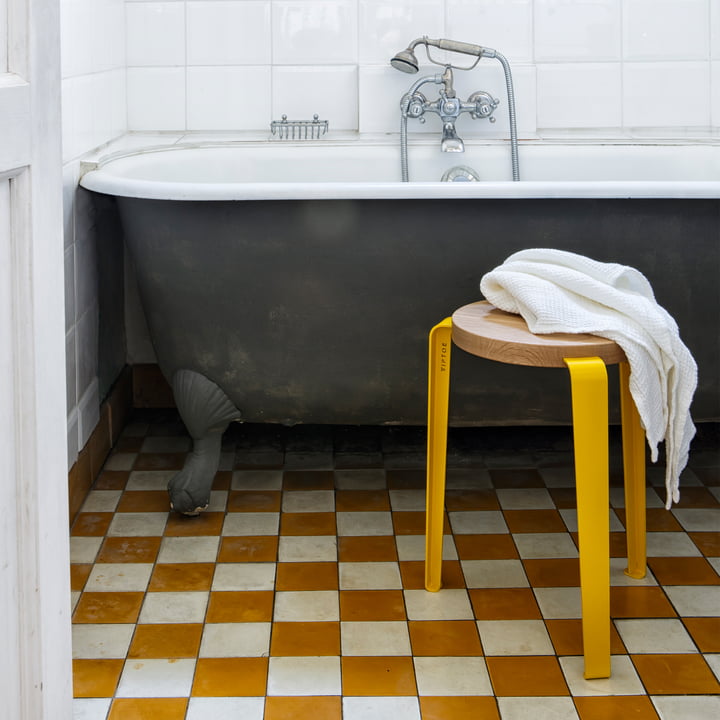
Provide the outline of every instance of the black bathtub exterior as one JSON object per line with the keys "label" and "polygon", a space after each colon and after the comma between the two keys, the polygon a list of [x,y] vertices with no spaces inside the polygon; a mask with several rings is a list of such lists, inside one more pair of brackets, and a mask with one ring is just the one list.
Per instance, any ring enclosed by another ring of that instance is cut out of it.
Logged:
{"label": "black bathtub exterior", "polygon": [[[117,201],[125,237],[138,279],[141,297],[160,366],[170,381],[178,370],[196,371],[219,386],[248,422],[422,425],[426,422],[427,334],[432,326],[461,305],[480,299],[479,279],[517,249],[551,247],[634,266],[648,277],[659,301],[679,323],[681,336],[699,363],[699,383],[692,410],[695,421],[720,419],[720,199],[515,199],[168,201],[119,197]],[[566,371],[511,367],[472,357],[455,348],[450,415],[455,425],[567,424],[570,420],[569,385]]]}

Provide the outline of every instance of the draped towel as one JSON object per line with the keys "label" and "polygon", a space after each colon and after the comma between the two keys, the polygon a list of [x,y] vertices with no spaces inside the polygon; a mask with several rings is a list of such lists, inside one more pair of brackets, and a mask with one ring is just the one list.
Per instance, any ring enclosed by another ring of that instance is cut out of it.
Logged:
{"label": "draped towel", "polygon": [[679,476],[687,463],[690,443],[696,431],[690,415],[690,406],[697,384],[697,366],[690,352],[681,340],[676,322],[656,301],[650,283],[637,269],[613,263],[602,263],[574,253],[551,249],[527,249],[511,255],[504,263],[482,277],[480,288],[486,299],[500,310],[522,315],[532,333],[589,333],[613,340],[624,350],[630,367],[630,391],[637,407],[654,463],[658,458],[658,443],[664,440],[666,453],[666,509],[679,500]]}

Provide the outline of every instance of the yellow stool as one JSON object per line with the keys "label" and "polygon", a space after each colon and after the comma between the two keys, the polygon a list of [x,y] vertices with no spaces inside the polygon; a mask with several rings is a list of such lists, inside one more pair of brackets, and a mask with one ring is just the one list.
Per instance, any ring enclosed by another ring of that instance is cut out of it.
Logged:
{"label": "yellow stool", "polygon": [[628,563],[626,574],[634,578],[644,578],[646,569],[645,480],[644,435],[636,408],[629,391],[629,367],[622,349],[612,341],[592,335],[565,334],[533,335],[520,315],[507,314],[484,301],[462,307],[431,330],[429,341],[428,433],[425,586],[430,592],[441,589],[441,577],[451,343],[471,354],[504,363],[541,367],[568,367],[571,383],[579,546],[585,679],[610,677],[610,599],[608,409],[606,364],[620,364],[621,407]]}

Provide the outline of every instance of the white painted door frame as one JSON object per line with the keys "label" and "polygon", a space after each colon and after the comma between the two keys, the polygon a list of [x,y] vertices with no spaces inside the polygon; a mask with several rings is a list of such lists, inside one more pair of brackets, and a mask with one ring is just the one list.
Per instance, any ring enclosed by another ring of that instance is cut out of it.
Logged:
{"label": "white painted door frame", "polygon": [[0,0],[0,503],[0,690],[1,716],[13,720],[68,720],[72,717],[66,419],[65,414],[65,364],[60,81],[59,0]]}

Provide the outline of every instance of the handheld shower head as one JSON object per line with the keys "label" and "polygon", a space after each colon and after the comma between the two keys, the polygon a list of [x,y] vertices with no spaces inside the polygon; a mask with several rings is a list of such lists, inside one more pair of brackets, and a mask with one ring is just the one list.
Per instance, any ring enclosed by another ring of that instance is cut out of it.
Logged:
{"label": "handheld shower head", "polygon": [[458,69],[472,69],[482,57],[496,57],[496,50],[469,43],[443,39],[432,39],[424,36],[413,41],[406,49],[399,52],[390,60],[390,64],[396,69],[408,73],[418,73],[419,65],[414,49],[419,44],[424,45],[429,61],[437,65],[446,66],[450,63],[436,61],[430,55],[429,48],[433,47],[448,51],[472,56],[476,58],[475,63],[467,68],[450,65]]}
{"label": "handheld shower head", "polygon": [[412,49],[409,46],[408,48],[397,53],[390,61],[391,65],[396,69],[406,73],[413,74],[417,73],[419,69],[419,63]]}

